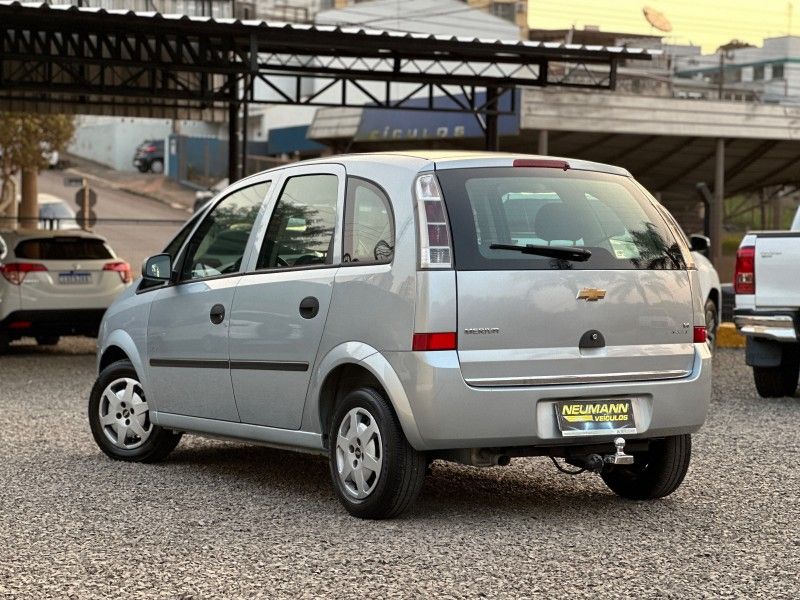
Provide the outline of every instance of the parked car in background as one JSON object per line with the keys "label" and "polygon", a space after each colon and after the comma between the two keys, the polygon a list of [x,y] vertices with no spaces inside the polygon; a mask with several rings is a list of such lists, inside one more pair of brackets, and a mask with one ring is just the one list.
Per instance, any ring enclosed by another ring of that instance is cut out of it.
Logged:
{"label": "parked car in background", "polygon": [[734,280],[735,300],[734,320],[738,329],[746,338],[746,363],[752,367],[757,391],[761,397],[777,397],[792,396],[796,392],[800,375],[800,231],[757,231],[748,233],[743,239],[737,252]]}
{"label": "parked car in background", "polygon": [[118,460],[151,462],[165,458],[186,431],[326,454],[336,495],[351,514],[365,518],[389,518],[405,510],[418,494],[429,462],[437,458],[477,466],[507,465],[513,456],[544,456],[599,475],[615,494],[640,501],[667,496],[680,486],[691,460],[691,436],[705,421],[711,390],[711,362],[698,274],[687,242],[660,212],[660,206],[624,169],[585,161],[484,153],[408,152],[354,155],[298,163],[251,176],[228,187],[195,216],[161,254],[146,260],[140,284],[126,291],[105,315],[98,344],[98,377],[90,394],[88,415],[94,438],[104,453]]}
{"label": "parked car in background", "polygon": [[15,231],[0,231],[0,352],[5,350],[10,342],[25,337],[33,337],[41,345],[54,345],[63,335],[77,335],[96,336],[103,315],[110,304],[131,282],[131,272],[128,263],[118,258],[103,237],[81,231],[61,231],[19,230]]}
{"label": "parked car in background", "polygon": [[791,231],[800,231],[800,207],[798,207],[798,208],[793,219],[791,227]]}
{"label": "parked car in background", "polygon": [[70,206],[62,199],[53,195],[45,193],[40,193],[37,198],[39,210],[39,229],[46,229],[71,230],[77,230],[82,229],[76,220],[76,214]]}
{"label": "parked car in background", "polygon": [[158,174],[163,173],[164,169],[164,140],[146,140],[137,147],[133,160],[133,164],[140,172],[144,173],[149,171]]}

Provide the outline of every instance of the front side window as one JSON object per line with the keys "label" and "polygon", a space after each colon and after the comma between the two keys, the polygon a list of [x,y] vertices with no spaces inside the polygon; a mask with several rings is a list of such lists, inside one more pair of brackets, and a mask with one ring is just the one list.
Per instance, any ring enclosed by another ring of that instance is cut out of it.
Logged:
{"label": "front side window", "polygon": [[256,269],[265,269],[299,267],[317,265],[331,265],[333,261],[333,242],[337,216],[338,176],[330,174],[316,174],[291,177],[286,182],[271,217],[260,252]]}
{"label": "front side window", "polygon": [[[653,270],[686,268],[681,247],[658,211],[628,177],[587,171],[534,168],[479,168],[446,170],[438,173],[454,234],[454,248],[457,268],[461,270],[569,269],[636,269]],[[570,259],[570,254],[578,254],[582,260]]]}
{"label": "front side window", "polygon": [[343,262],[349,262],[365,264],[379,264],[391,262],[394,250],[394,225],[389,201],[385,193],[375,185],[363,179],[349,177],[345,205],[344,242]]}
{"label": "front side window", "polygon": [[251,230],[254,224],[260,208],[269,188],[270,182],[265,182],[235,191],[217,204],[205,217],[188,244],[181,277],[184,281],[237,273],[239,272]]}

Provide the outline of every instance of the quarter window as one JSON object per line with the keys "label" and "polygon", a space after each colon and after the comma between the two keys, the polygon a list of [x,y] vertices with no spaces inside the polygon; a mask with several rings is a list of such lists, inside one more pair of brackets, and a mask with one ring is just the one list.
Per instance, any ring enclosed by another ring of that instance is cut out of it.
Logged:
{"label": "quarter window", "polygon": [[345,209],[344,242],[343,262],[355,262],[365,264],[382,264],[391,262],[394,250],[394,225],[389,201],[385,193],[375,185],[365,180],[351,177],[348,181]]}
{"label": "quarter window", "polygon": [[318,265],[331,265],[333,261],[333,242],[337,216],[338,176],[330,174],[318,174],[293,177],[287,180],[272,214],[258,258],[257,269],[265,269],[295,267]]}
{"label": "quarter window", "polygon": [[222,200],[209,212],[192,237],[188,245],[182,273],[182,280],[193,280],[239,272],[249,236],[260,208],[269,188],[270,182],[263,182],[234,192]]}

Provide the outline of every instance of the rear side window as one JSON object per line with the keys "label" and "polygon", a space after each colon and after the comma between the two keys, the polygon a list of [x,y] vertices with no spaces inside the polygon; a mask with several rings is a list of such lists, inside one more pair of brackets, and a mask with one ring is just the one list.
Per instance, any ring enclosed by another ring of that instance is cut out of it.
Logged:
{"label": "rear side window", "polygon": [[15,249],[15,256],[20,259],[43,260],[99,260],[112,258],[113,254],[107,245],[100,239],[74,237],[58,237],[56,238],[30,239],[19,242]]}
{"label": "rear side window", "polygon": [[[634,269],[657,270],[686,268],[681,248],[657,210],[627,177],[596,172],[534,168],[475,168],[438,171],[453,231],[456,266],[460,270],[578,269],[585,270]],[[513,250],[491,248],[496,244],[520,246],[583,248],[592,252],[587,261],[577,261],[526,254]]]}
{"label": "rear side window", "polygon": [[287,180],[271,216],[257,264],[257,270],[332,264],[334,235],[337,214],[338,176],[330,174],[314,174],[293,177]]}
{"label": "rear side window", "polygon": [[343,261],[364,264],[382,264],[391,262],[394,250],[394,229],[393,218],[388,198],[382,190],[370,182],[359,178],[349,177],[347,185],[347,192],[345,204],[344,243]]}

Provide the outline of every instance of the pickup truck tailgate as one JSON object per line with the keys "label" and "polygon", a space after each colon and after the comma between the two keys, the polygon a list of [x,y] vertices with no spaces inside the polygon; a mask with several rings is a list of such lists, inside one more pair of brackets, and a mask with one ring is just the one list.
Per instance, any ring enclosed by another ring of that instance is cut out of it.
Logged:
{"label": "pickup truck tailgate", "polygon": [[782,233],[763,234],[759,233],[756,240],[755,263],[755,271],[756,291],[755,304],[758,308],[777,307],[796,307],[800,298],[800,232],[780,232]]}

